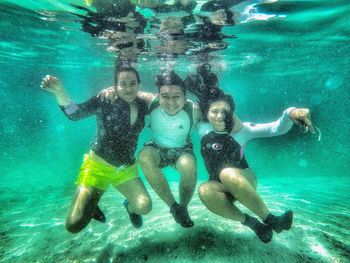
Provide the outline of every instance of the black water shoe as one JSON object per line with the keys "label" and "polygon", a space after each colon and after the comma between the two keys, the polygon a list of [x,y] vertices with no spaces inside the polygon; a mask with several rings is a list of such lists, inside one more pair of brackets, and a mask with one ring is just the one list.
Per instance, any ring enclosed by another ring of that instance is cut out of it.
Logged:
{"label": "black water shoe", "polygon": [[265,218],[264,223],[272,227],[273,230],[277,233],[279,233],[283,231],[284,230],[288,230],[291,228],[293,221],[293,212],[290,210],[289,210],[280,216],[275,216],[270,213],[266,219]]}
{"label": "black water shoe", "polygon": [[104,214],[99,207],[98,205],[95,210],[92,218],[103,223],[107,222],[106,221],[106,218]]}
{"label": "black water shoe", "polygon": [[141,215],[135,213],[131,213],[128,211],[128,207],[129,201],[126,199],[123,204],[123,205],[127,212],[129,216],[130,220],[132,224],[135,228],[141,228],[143,224],[143,220]]}
{"label": "black water shoe", "polygon": [[247,226],[253,230],[258,237],[263,243],[267,243],[270,242],[273,236],[273,232],[271,227],[262,223],[257,219],[246,214],[245,213],[246,218],[245,222],[241,223],[246,226]]}
{"label": "black water shoe", "polygon": [[174,218],[176,222],[180,224],[182,227],[187,228],[192,227],[194,226],[194,222],[192,221],[190,217],[186,206],[181,205],[176,202],[172,204],[170,208],[170,212]]}

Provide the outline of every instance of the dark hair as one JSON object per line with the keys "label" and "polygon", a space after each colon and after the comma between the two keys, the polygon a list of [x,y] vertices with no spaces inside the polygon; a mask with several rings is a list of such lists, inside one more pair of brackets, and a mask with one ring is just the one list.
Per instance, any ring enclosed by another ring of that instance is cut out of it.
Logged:
{"label": "dark hair", "polygon": [[234,119],[233,114],[235,110],[235,104],[232,96],[227,94],[222,94],[210,99],[205,103],[207,104],[202,104],[202,111],[204,114],[204,120],[208,121],[208,118],[207,118],[210,106],[215,102],[219,101],[223,101],[227,103],[230,107],[230,110],[225,117],[225,127],[226,131],[231,132],[234,126]]}
{"label": "dark hair", "polygon": [[118,77],[119,73],[124,72],[133,72],[136,76],[138,84],[139,83],[141,82],[139,74],[135,68],[128,64],[116,64],[115,68],[115,72],[114,79],[115,84],[117,84],[118,80]]}
{"label": "dark hair", "polygon": [[227,18],[226,24],[229,25],[235,25],[234,16],[234,14],[231,10],[225,9],[225,11]]}
{"label": "dark hair", "polygon": [[161,73],[156,76],[156,85],[158,88],[159,91],[161,87],[167,85],[174,85],[179,86],[184,94],[186,94],[186,87],[184,82],[175,72],[171,70],[172,71],[161,71]]}

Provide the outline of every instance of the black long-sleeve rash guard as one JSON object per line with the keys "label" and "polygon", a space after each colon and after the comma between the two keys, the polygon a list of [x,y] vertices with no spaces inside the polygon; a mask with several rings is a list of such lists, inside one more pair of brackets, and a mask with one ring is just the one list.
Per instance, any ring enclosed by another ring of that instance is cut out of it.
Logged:
{"label": "black long-sleeve rash guard", "polygon": [[143,101],[137,98],[135,102],[138,109],[138,114],[136,122],[132,126],[130,120],[130,107],[128,103],[119,98],[111,104],[107,102],[103,102],[96,96],[83,103],[79,104],[72,103],[66,107],[61,107],[62,110],[69,119],[74,120],[79,120],[94,115],[96,116],[97,124],[97,136],[93,139],[91,149],[99,156],[109,163],[115,166],[129,165],[135,162],[134,154],[137,146],[137,142],[139,135],[145,124],[145,116],[147,113],[147,104]]}

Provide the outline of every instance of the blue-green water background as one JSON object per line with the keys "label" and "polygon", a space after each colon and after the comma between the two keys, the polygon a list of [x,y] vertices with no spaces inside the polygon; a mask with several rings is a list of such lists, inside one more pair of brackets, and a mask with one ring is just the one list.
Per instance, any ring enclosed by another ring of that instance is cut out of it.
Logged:
{"label": "blue-green water background", "polygon": [[[196,228],[189,230],[180,229],[173,221],[164,204],[150,191],[155,204],[152,213],[145,218],[145,227],[140,230],[132,229],[121,206],[122,197],[110,188],[100,203],[108,218],[108,224],[103,225],[93,222],[80,234],[74,236],[64,231],[64,219],[75,189],[74,182],[85,153],[95,132],[95,120],[91,118],[78,122],[69,122],[58,108],[53,97],[40,89],[41,78],[47,74],[59,76],[73,98],[78,102],[83,101],[113,82],[114,54],[106,52],[106,43],[82,32],[77,21],[60,13],[52,15],[51,11],[69,10],[69,6],[60,1],[24,1],[16,6],[0,0],[0,60],[1,116],[0,167],[1,177],[0,260],[7,262],[104,261],[129,262],[162,262],[167,261],[188,262],[196,261],[207,262],[302,262],[306,261],[347,262],[350,256],[349,171],[350,152],[349,148],[350,98],[349,92],[350,44],[350,7],[347,1],[280,1],[260,6],[260,12],[281,16],[262,21],[253,21],[225,29],[226,32],[235,34],[238,38],[227,40],[229,48],[218,53],[214,60],[216,69],[221,69],[220,83],[224,90],[234,95],[237,106],[237,115],[243,120],[261,122],[274,120],[289,106],[310,107],[315,125],[322,131],[322,139],[319,143],[316,136],[301,133],[296,127],[286,135],[276,138],[258,140],[250,143],[247,150],[247,159],[259,178],[259,191],[273,212],[279,213],[290,207],[295,211],[296,217],[292,231],[275,236],[271,244],[263,245],[249,232],[238,224],[226,221],[211,214],[200,204],[196,193],[189,209],[196,222]],[[161,65],[152,55],[142,55],[138,66],[144,90],[154,91],[154,77]],[[194,67],[190,58],[181,58],[175,69],[183,76]],[[175,194],[177,190],[178,175],[167,168]],[[203,164],[199,157],[199,182],[207,179]],[[145,130],[141,136],[140,145],[148,139],[149,131]],[[198,147],[198,138],[194,134],[194,144]]]}

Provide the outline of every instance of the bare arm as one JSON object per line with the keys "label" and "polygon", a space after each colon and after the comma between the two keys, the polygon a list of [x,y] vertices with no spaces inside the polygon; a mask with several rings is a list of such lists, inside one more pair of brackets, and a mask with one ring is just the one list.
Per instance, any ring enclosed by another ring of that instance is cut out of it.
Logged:
{"label": "bare arm", "polygon": [[156,98],[157,94],[149,92],[147,92],[139,91],[138,93],[138,97],[147,103],[148,107],[148,109],[155,98]]}
{"label": "bare arm", "polygon": [[58,78],[48,75],[42,79],[41,88],[47,91],[54,93],[57,101],[61,109],[64,113],[69,119],[74,121],[82,119],[93,115],[100,104],[99,99],[95,96],[84,102],[77,105],[69,96],[60,82]]}
{"label": "bare arm", "polygon": [[56,99],[59,105],[65,107],[71,104],[72,101],[64,88],[61,84],[60,80],[56,77],[50,75],[46,75],[42,80],[41,86],[40,87],[45,90],[53,93],[56,97]]}
{"label": "bare arm", "polygon": [[193,106],[194,104],[193,109],[193,113],[194,121],[193,119],[194,124],[195,124],[200,121],[204,119],[203,118],[202,113],[198,104],[194,103]]}

